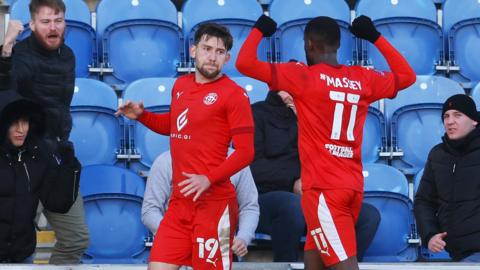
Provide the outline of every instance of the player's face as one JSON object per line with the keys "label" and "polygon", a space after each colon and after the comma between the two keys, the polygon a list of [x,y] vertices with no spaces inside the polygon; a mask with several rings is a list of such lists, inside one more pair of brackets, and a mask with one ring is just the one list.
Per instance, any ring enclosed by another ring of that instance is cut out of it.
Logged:
{"label": "player's face", "polygon": [[281,98],[284,103],[288,108],[292,109],[295,114],[296,114],[296,109],[293,98],[288,92],[284,91],[279,91],[278,94]]}
{"label": "player's face", "polygon": [[476,126],[477,122],[473,120],[461,112],[456,110],[447,110],[443,116],[443,121],[445,129],[447,135],[450,140],[456,140],[461,139],[467,136]]}
{"label": "player's face", "polygon": [[38,10],[34,15],[29,24],[32,31],[37,39],[42,45],[42,46],[48,50],[56,50],[62,45],[64,37],[65,25],[64,12],[55,12],[55,10],[51,8],[46,6],[41,6]]}
{"label": "player's face", "polygon": [[21,147],[24,143],[26,139],[29,129],[29,121],[25,119],[18,119],[12,123],[8,130],[8,138],[11,144],[16,147]]}
{"label": "player's face", "polygon": [[195,59],[195,64],[196,72],[206,80],[209,81],[213,80],[220,76],[221,70],[223,66],[227,63],[231,55],[228,53],[222,40],[216,37],[204,35],[200,40],[198,44],[191,47],[190,52],[191,56]]}

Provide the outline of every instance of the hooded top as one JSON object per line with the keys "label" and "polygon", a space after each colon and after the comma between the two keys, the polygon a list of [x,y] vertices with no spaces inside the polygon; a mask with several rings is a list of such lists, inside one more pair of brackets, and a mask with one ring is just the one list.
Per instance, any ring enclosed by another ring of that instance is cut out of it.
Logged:
{"label": "hooded top", "polygon": [[[75,158],[55,157],[42,143],[41,137],[44,129],[44,114],[41,106],[20,96],[16,92],[9,90],[0,92],[0,263],[20,262],[34,253],[36,242],[36,236],[34,219],[39,200],[49,211],[64,213],[68,211],[75,200],[78,192],[80,165]],[[20,147],[13,146],[8,138],[8,130],[13,122],[24,117],[29,120],[29,130],[24,145]]]}

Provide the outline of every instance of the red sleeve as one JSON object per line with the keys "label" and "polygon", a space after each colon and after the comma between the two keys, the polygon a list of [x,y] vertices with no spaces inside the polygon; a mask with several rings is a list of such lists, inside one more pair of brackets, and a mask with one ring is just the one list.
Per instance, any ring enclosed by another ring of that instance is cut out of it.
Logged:
{"label": "red sleeve", "polygon": [[395,90],[397,91],[402,90],[406,88],[415,83],[416,79],[416,74],[407,61],[382,35],[375,43],[375,45],[385,58],[393,74],[395,81]]}
{"label": "red sleeve", "polygon": [[288,92],[293,96],[298,95],[303,87],[307,77],[304,73],[309,69],[306,65],[300,62],[293,62],[276,64],[265,62],[258,60],[257,53],[258,46],[263,36],[259,29],[253,28],[240,50],[237,58],[236,67],[242,74],[265,82],[270,85],[270,90],[275,91],[283,90]]}
{"label": "red sleeve", "polygon": [[248,165],[253,161],[254,155],[254,132],[249,132],[247,133],[238,133],[233,135],[233,143],[235,150],[222,164],[211,171],[206,175],[212,184],[222,179],[228,178]]}
{"label": "red sleeve", "polygon": [[154,113],[144,110],[144,111],[137,120],[154,132],[164,135],[170,135],[170,113],[166,113],[158,114]]}
{"label": "red sleeve", "polygon": [[209,172],[207,176],[209,180],[213,183],[219,180],[227,178],[231,176],[252,162],[254,155],[254,128],[252,112],[248,97],[244,90],[234,88],[235,92],[229,99],[226,104],[226,112],[235,151],[221,164],[216,168]]}

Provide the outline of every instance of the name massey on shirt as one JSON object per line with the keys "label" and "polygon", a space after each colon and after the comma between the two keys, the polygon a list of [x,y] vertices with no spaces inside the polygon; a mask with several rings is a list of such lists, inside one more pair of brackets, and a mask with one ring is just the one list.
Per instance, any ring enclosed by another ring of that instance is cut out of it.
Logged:
{"label": "name massey on shirt", "polygon": [[[362,90],[362,86],[360,81],[351,80],[345,77],[340,78],[332,77],[322,73],[320,75],[320,79],[326,81],[328,87],[341,88],[345,88],[358,91]],[[353,158],[354,153],[352,147],[348,146],[342,146],[330,143],[326,143],[324,146],[330,153],[332,155],[343,158]],[[346,93],[337,91],[330,91],[335,93],[338,95],[333,95],[335,97],[334,101],[339,102],[344,102],[345,100]],[[355,99],[349,99],[347,96],[347,102],[355,104],[358,104],[359,99],[359,95],[354,95],[358,97]],[[358,105],[353,105],[356,112],[356,106]],[[332,95],[329,96],[332,98]]]}

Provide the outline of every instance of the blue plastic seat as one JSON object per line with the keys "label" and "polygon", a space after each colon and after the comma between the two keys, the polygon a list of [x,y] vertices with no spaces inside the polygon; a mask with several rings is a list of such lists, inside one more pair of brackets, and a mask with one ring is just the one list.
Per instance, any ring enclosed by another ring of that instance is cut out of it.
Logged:
{"label": "blue plastic seat", "polygon": [[[431,252],[426,248],[422,246],[421,248],[420,246],[420,255],[423,260],[428,261],[450,261],[452,260],[448,253],[446,251],[438,252]],[[423,169],[418,172],[417,173],[414,178],[414,194],[416,194],[423,175],[424,169]]]}
{"label": "blue plastic seat", "polygon": [[457,80],[469,82],[474,84],[480,81],[480,71],[478,67],[480,66],[480,56],[477,51],[480,46],[480,3],[476,0],[450,1],[445,2],[443,6],[443,23],[444,30],[448,37],[449,60],[455,65],[459,67],[458,73],[453,73],[451,76]]}
{"label": "blue plastic seat", "polygon": [[[387,40],[391,42],[394,47],[401,52],[411,65],[417,74],[422,75],[430,75],[436,72],[435,66],[443,61],[444,50],[443,47],[443,33],[441,27],[437,24],[435,4],[431,1],[402,1],[380,0],[361,0],[357,3],[356,10],[357,16],[364,15],[371,17],[377,28]],[[362,41],[362,58],[366,64],[372,65],[379,70],[389,70],[388,64],[375,46],[368,42]]]}
{"label": "blue plastic seat", "polygon": [[[96,64],[97,52],[95,31],[91,25],[91,18],[89,9],[85,2],[80,0],[64,0],[66,8],[65,21],[66,19],[65,38],[65,44],[69,46],[73,51],[76,59],[76,77],[85,77],[89,76],[89,66],[93,66]],[[20,20],[24,25],[25,30],[18,38],[20,41],[30,35],[31,31],[28,23],[30,20],[29,6],[30,0],[16,0],[12,5],[10,11],[11,15],[11,19]]]}
{"label": "blue plastic seat", "polygon": [[145,246],[145,241],[149,235],[147,228],[141,223],[141,209],[145,185],[144,180],[134,173],[126,169],[109,165],[83,166],[81,177],[80,187],[84,202],[85,215],[90,234],[90,243],[82,259],[82,263],[93,263],[98,264],[102,263],[115,264],[147,263],[149,253]]}
{"label": "blue plastic seat", "polygon": [[[171,99],[171,90],[175,81],[175,78],[148,78],[138,80],[132,83],[125,89],[123,97],[124,101],[130,100],[134,102],[143,101],[145,109],[152,112],[168,112],[170,107]],[[130,163],[130,168],[135,171],[149,169],[158,155],[163,152],[169,150],[170,137],[155,133],[137,121],[130,121],[128,125],[129,129],[130,147],[133,152],[140,155],[139,161]]]}
{"label": "blue plastic seat", "polygon": [[[183,16],[183,29],[185,37],[188,37],[188,46],[194,45],[194,34],[201,23],[208,22],[215,22],[228,27],[233,37],[233,46],[230,52],[231,57],[229,61],[223,68],[223,72],[231,76],[243,76],[235,69],[235,64],[239,50],[244,42],[256,20],[263,14],[261,6],[256,0],[204,0],[200,1],[186,1],[182,8]],[[264,39],[259,46],[259,59],[265,61],[270,60],[266,52],[271,51],[269,41]]]}
{"label": "blue plastic seat", "polygon": [[95,164],[115,164],[117,161],[116,154],[122,149],[125,138],[123,121],[122,118],[113,115],[117,109],[117,97],[113,89],[104,83],[96,80],[83,78],[77,78],[75,82],[75,88],[70,110],[72,115],[73,125],[70,136],[70,140],[74,143],[77,157],[84,166]]}
{"label": "blue plastic seat", "polygon": [[364,257],[364,262],[413,262],[417,260],[418,256],[418,252],[417,245],[408,243],[408,239],[411,237],[412,231],[415,225],[414,221],[412,201],[406,196],[395,192],[371,191],[364,192],[364,201],[373,205],[380,211],[381,219],[378,229],[372,242],[366,251]]}
{"label": "blue plastic seat", "polygon": [[293,59],[306,63],[304,47],[304,29],[308,21],[312,18],[319,16],[328,16],[333,18],[339,23],[341,31],[341,45],[338,52],[338,61],[342,64],[350,64],[356,61],[356,57],[354,55],[356,43],[354,38],[348,29],[350,22],[350,11],[348,6],[345,1],[341,0],[317,1],[276,0],[272,2],[269,9],[270,15],[277,23],[279,27],[275,35],[275,59],[279,62],[285,62]]}
{"label": "blue plastic seat", "polygon": [[378,109],[372,106],[368,107],[368,114],[364,126],[363,130],[362,153],[362,163],[373,163],[378,162],[380,158],[379,153],[386,148],[386,133],[385,118],[382,112]]}
{"label": "blue plastic seat", "polygon": [[364,192],[377,191],[384,191],[401,194],[408,197],[408,181],[406,177],[400,171],[393,167],[387,165],[381,164],[375,164],[372,163],[368,164],[364,164],[363,168],[364,182]]}
{"label": "blue plastic seat", "polygon": [[177,10],[171,1],[143,0],[120,1],[114,0],[101,0],[97,7],[97,30],[98,38],[101,42],[102,62],[105,66],[113,68],[113,75],[105,76],[103,80],[116,85],[121,89],[127,84],[140,78],[165,76],[170,77],[177,76],[176,68],[183,60],[185,51],[183,35],[177,23]]}
{"label": "blue plastic seat", "polygon": [[480,111],[480,83],[479,83],[471,90],[470,94],[473,100],[474,100],[477,107],[477,111]]}
{"label": "blue plastic seat", "polygon": [[240,86],[247,91],[248,97],[249,95],[250,103],[252,104],[259,101],[264,101],[268,93],[269,89],[268,85],[265,83],[261,81],[256,80],[249,77],[235,77],[231,78],[233,80]]}
{"label": "blue plastic seat", "polygon": [[434,145],[440,142],[444,132],[443,123],[441,113],[442,107],[447,98],[455,94],[464,94],[463,88],[456,82],[445,77],[431,76],[418,76],[415,84],[404,90],[400,91],[394,99],[385,99],[385,109],[390,129],[390,145],[394,151],[403,151],[403,156],[398,159],[392,160],[392,165],[401,170],[407,174],[414,174],[422,168],[423,168],[429,152]]}

